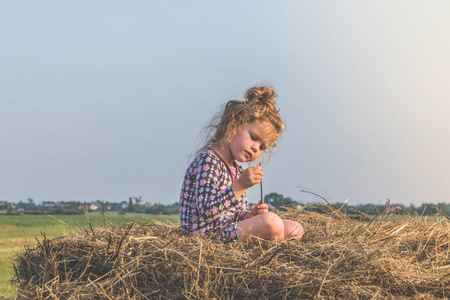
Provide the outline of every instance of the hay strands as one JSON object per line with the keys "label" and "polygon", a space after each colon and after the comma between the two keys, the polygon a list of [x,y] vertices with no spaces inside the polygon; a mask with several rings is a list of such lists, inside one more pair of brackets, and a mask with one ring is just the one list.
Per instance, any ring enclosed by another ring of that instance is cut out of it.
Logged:
{"label": "hay strands", "polygon": [[308,191],[301,189],[300,192],[311,194],[315,196],[320,198],[325,201],[328,207],[332,209],[331,210],[335,211],[336,209],[331,205],[329,201],[320,195],[316,193],[309,191]]}
{"label": "hay strands", "polygon": [[120,248],[121,248],[125,239],[129,233],[134,224],[134,222],[132,222],[128,227],[124,233],[123,233],[122,237],[117,244],[117,246],[110,259],[108,260],[115,260],[117,259],[120,252]]}
{"label": "hay strands", "polygon": [[[132,223],[124,227],[102,228],[93,227],[95,236],[89,231],[88,237],[84,231],[50,240],[46,237],[33,247],[18,254],[14,259],[17,287],[17,300],[28,299],[187,299],[314,299],[425,299],[450,298],[449,224],[440,220],[435,222],[414,217],[384,223],[374,232],[377,227],[365,222],[355,222],[341,213],[344,208],[338,210],[330,225],[330,215],[309,211],[289,208],[279,212],[282,218],[296,220],[306,229],[303,240],[265,241],[226,243],[198,236],[184,236],[174,229],[177,225],[142,226]],[[418,258],[418,253],[423,253],[423,249],[429,252]],[[351,224],[357,225],[349,231]]]}
{"label": "hay strands", "polygon": [[447,244],[450,244],[450,240],[448,241],[447,241],[438,245],[435,247],[431,249],[425,251],[428,252],[429,252],[437,249]]}
{"label": "hay strands", "polygon": [[348,202],[348,198],[347,198],[344,203],[343,203],[339,209],[334,212],[327,225],[327,229],[329,227],[331,223],[334,218],[347,203]]}

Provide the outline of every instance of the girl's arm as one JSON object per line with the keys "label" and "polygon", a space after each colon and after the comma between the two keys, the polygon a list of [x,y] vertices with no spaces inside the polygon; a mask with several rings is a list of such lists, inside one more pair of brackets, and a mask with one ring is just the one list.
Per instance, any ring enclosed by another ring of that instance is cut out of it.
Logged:
{"label": "girl's arm", "polygon": [[238,179],[231,184],[231,189],[233,190],[235,197],[239,199],[246,191],[248,189],[246,188],[240,183],[239,179]]}
{"label": "girl's arm", "polygon": [[263,172],[263,168],[259,166],[254,166],[248,168],[242,172],[238,179],[237,179],[232,183],[231,188],[238,199],[245,193],[247,189],[255,185],[260,183],[263,178],[264,174]]}
{"label": "girl's arm", "polygon": [[[262,167],[258,166],[253,166],[255,167],[250,167],[245,170],[240,174],[239,178],[232,183],[230,187],[233,191],[238,200],[246,191],[250,187],[256,184],[260,183],[263,177],[263,171]],[[267,212],[267,207],[264,212],[264,207],[259,207],[258,205],[250,212],[246,210],[238,212],[236,216],[237,220],[244,220],[252,217],[258,214],[262,213]]]}
{"label": "girl's arm", "polygon": [[211,218],[212,216],[217,214],[225,208],[235,205],[239,198],[235,194],[231,186],[232,185],[225,186],[225,181],[223,180],[223,170],[219,167],[220,163],[219,161],[208,156],[201,160],[196,167],[195,191],[197,200],[197,208],[204,218]]}

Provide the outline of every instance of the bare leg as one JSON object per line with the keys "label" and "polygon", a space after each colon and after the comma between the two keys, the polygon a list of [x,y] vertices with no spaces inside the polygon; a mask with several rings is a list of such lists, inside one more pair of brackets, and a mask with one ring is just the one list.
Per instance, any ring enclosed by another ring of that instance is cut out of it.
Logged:
{"label": "bare leg", "polygon": [[238,239],[246,240],[254,236],[259,237],[265,239],[271,239],[280,240],[284,239],[284,224],[280,217],[274,213],[270,212],[266,212],[268,213],[261,214],[246,220],[240,221],[237,226],[237,233]]}
{"label": "bare leg", "polygon": [[304,230],[302,226],[298,222],[291,220],[283,220],[284,228],[284,236],[286,239],[293,238],[300,240],[304,233]]}

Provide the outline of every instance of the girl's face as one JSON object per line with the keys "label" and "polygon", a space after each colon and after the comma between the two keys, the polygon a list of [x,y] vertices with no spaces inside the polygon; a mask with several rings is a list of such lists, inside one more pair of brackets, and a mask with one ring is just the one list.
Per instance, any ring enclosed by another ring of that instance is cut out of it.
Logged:
{"label": "girl's face", "polygon": [[237,135],[233,138],[229,144],[230,153],[233,159],[239,162],[248,162],[256,160],[263,152],[266,148],[270,146],[274,141],[273,136],[273,127],[270,123],[262,122],[253,122],[245,124]]}

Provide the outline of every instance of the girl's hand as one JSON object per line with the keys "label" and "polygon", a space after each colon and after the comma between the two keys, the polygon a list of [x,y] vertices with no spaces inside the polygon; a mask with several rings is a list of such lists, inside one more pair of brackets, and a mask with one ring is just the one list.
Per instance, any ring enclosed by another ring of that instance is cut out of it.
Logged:
{"label": "girl's hand", "polygon": [[247,219],[255,216],[259,214],[262,214],[268,212],[268,205],[265,203],[261,203],[263,204],[259,204],[252,208],[252,209],[249,213],[245,215],[244,219]]}
{"label": "girl's hand", "polygon": [[261,182],[264,176],[263,169],[261,166],[252,166],[243,171],[239,177],[236,181],[244,188],[247,189]]}
{"label": "girl's hand", "polygon": [[247,189],[259,183],[260,183],[264,176],[262,167],[258,166],[254,166],[248,168],[241,173],[238,179],[233,182],[231,186],[236,198],[238,199],[244,194]]}

